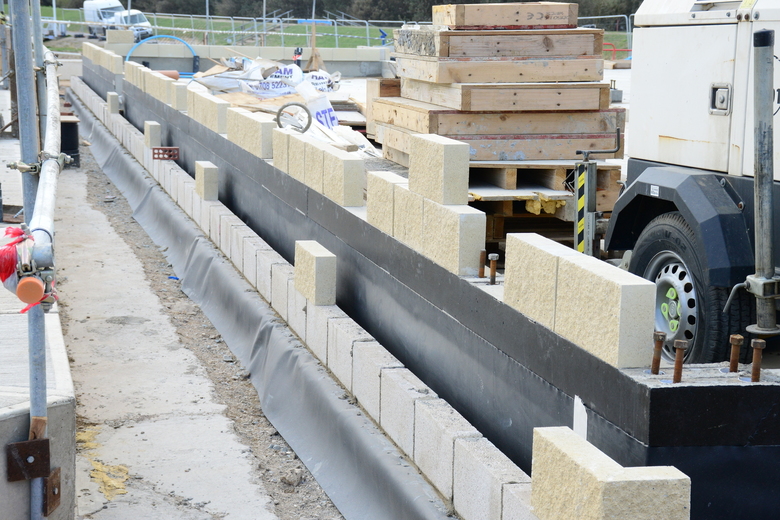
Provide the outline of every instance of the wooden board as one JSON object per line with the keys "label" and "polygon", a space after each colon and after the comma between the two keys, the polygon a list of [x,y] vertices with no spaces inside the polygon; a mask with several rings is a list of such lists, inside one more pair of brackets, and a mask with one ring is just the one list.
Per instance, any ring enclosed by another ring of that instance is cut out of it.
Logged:
{"label": "wooden board", "polygon": [[372,103],[374,99],[385,97],[395,97],[400,96],[400,79],[396,78],[368,78],[366,81],[366,103],[364,113],[366,117],[366,131],[369,136],[373,136],[375,131],[374,128],[373,110]]}
{"label": "wooden board", "polygon": [[599,110],[609,108],[610,100],[610,84],[597,82],[573,83],[464,83],[439,84],[404,78],[401,83],[401,97],[434,105],[462,111],[535,111]]}
{"label": "wooden board", "polygon": [[613,132],[618,128],[625,128],[625,108],[615,108],[598,111],[532,112],[502,112],[496,111],[474,112],[463,112],[442,107],[429,103],[395,97],[374,100],[373,115],[375,121],[393,125],[417,132],[444,135],[487,135],[496,134],[503,135],[515,133],[530,134],[574,133],[600,133]]}
{"label": "wooden board", "polygon": [[[509,161],[578,159],[576,151],[589,149],[602,150],[614,148],[615,134],[596,134],[495,135],[486,136],[476,135],[447,135],[447,137],[467,143],[471,146],[470,157],[472,161]],[[396,126],[376,122],[378,141],[406,154],[411,150],[410,137],[416,133]],[[595,154],[592,159],[621,158],[623,154],[622,147],[617,154]],[[382,132],[378,131],[381,126]]]}
{"label": "wooden board", "polygon": [[487,26],[502,27],[526,27],[531,28],[554,27],[576,27],[578,14],[578,3],[529,2],[525,3],[481,4],[434,5],[432,9],[432,25],[444,25],[454,28],[464,29]]}
{"label": "wooden board", "polygon": [[538,58],[505,57],[491,58],[442,58],[393,53],[396,60],[397,74],[401,77],[436,83],[523,83],[601,81],[603,77],[603,59],[599,56],[558,57]]}
{"label": "wooden board", "polygon": [[425,25],[417,29],[394,29],[394,43],[396,52],[420,56],[443,57],[487,57],[532,56],[542,57],[553,56],[600,55],[603,49],[603,30],[581,28],[553,30],[475,31],[436,30]]}

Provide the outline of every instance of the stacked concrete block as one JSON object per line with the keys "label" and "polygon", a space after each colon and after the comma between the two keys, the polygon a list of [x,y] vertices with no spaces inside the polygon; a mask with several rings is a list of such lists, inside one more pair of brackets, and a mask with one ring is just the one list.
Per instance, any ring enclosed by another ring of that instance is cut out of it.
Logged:
{"label": "stacked concrete block", "polygon": [[380,171],[368,171],[367,176],[367,219],[370,224],[389,235],[393,236],[394,232],[394,193],[396,184],[407,184],[408,180],[392,172]]}
{"label": "stacked concrete block", "polygon": [[[583,257],[581,253],[547,238],[534,233],[522,233],[520,234],[507,234],[504,291],[504,302],[534,320],[550,329],[554,329],[556,300],[558,291],[558,273],[559,257]],[[567,287],[562,287],[562,291],[569,291]]]}
{"label": "stacked concrete block", "polygon": [[119,95],[115,92],[107,92],[106,97],[106,102],[109,114],[119,114],[120,108],[120,102]]}
{"label": "stacked concrete block", "polygon": [[256,256],[257,273],[256,276],[256,287],[261,296],[269,302],[272,302],[272,276],[275,265],[288,265],[284,258],[275,251],[271,250],[258,250]]}
{"label": "stacked concrete block", "polygon": [[[240,272],[244,273],[244,248],[246,244],[246,240],[257,236],[257,234],[248,226],[242,222],[242,225],[238,226],[233,226],[231,229],[230,242],[230,250],[224,252]],[[256,269],[256,263],[253,268]]]}
{"label": "stacked concrete block", "polygon": [[618,368],[640,367],[647,365],[647,353],[654,329],[655,284],[640,277],[589,256],[559,256],[557,286],[561,288],[555,295],[555,318],[554,331],[604,361]]}
{"label": "stacked concrete block", "polygon": [[484,438],[460,438],[455,440],[453,494],[453,505],[464,520],[501,520],[503,511],[503,490],[506,485],[530,483],[530,478],[489,441]]}
{"label": "stacked concrete block", "polygon": [[378,343],[374,341],[356,343],[353,348],[353,373],[352,392],[369,415],[377,420],[381,415],[381,371],[388,369],[403,368],[403,364]]}
{"label": "stacked concrete block", "polygon": [[196,169],[196,173],[195,177],[197,194],[205,201],[214,201],[218,200],[219,179],[219,170],[214,164],[208,161],[196,161],[195,165]]}
{"label": "stacked concrete block", "polygon": [[219,242],[216,242],[221,251],[232,261],[233,259],[231,255],[231,241],[236,227],[246,227],[243,221],[231,212],[227,214],[222,214],[220,217],[220,238]]}
{"label": "stacked concrete block", "polygon": [[288,303],[290,282],[294,279],[294,268],[290,264],[286,263],[279,263],[271,265],[271,296],[270,303],[283,320],[288,321]]}
{"label": "stacked concrete block", "polygon": [[484,249],[486,230],[486,217],[483,212],[467,205],[443,205],[425,198],[423,213],[423,254],[451,272],[463,276],[474,276],[478,273],[480,251]]}
{"label": "stacked concrete block", "polygon": [[179,189],[185,180],[189,180],[190,178],[186,172],[176,165],[171,167],[169,184],[170,188],[168,192],[170,196],[177,204],[183,195],[179,193]]}
{"label": "stacked concrete block", "polygon": [[161,145],[161,126],[158,122],[152,121],[144,121],[144,144],[147,148],[160,147]]}
{"label": "stacked concrete block", "polygon": [[195,191],[195,182],[191,181],[192,183],[189,189],[189,194],[186,196],[190,199],[185,204],[185,211],[195,223],[199,223],[201,218],[201,213],[202,201]]}
{"label": "stacked concrete block", "polygon": [[336,256],[316,241],[295,241],[295,273],[296,289],[313,305],[334,305],[336,301]]}
{"label": "stacked concrete block", "polygon": [[395,238],[417,251],[423,251],[423,240],[424,232],[423,228],[424,218],[424,197],[412,191],[405,184],[395,184],[394,189],[393,234]]}
{"label": "stacked concrete block", "polygon": [[272,132],[276,125],[271,114],[253,113],[240,108],[228,108],[227,113],[227,139],[264,160],[273,157],[273,147]]}
{"label": "stacked concrete block", "polygon": [[187,90],[187,83],[182,81],[174,81],[168,84],[169,90],[168,96],[169,96],[168,101],[173,109],[180,111],[187,111],[187,101],[188,97]]}
{"label": "stacked concrete block", "polygon": [[330,325],[334,320],[342,319],[348,319],[345,313],[338,307],[334,305],[326,306],[311,305],[307,310],[307,322],[306,326],[307,334],[307,346],[311,351],[323,364],[327,365],[328,361],[327,357]]}
{"label": "stacked concrete block", "polygon": [[142,72],[144,68],[140,63],[129,61],[124,61],[124,80],[142,90],[144,89],[144,84]]}
{"label": "stacked concrete block", "polygon": [[524,483],[505,484],[503,488],[502,513],[502,520],[540,520],[532,511],[531,500],[531,483],[523,482]]}
{"label": "stacked concrete block", "polygon": [[353,371],[353,349],[356,344],[373,340],[369,333],[351,319],[344,320],[333,320],[328,325],[327,366],[339,380],[347,390],[352,391]]}
{"label": "stacked concrete block", "polygon": [[441,136],[432,134],[420,134],[411,136],[411,147],[409,163],[409,186],[410,190],[443,205],[468,204],[469,151],[471,147],[466,143]]}
{"label": "stacked concrete block", "polygon": [[272,132],[273,166],[277,169],[285,173],[289,173],[289,143],[293,131],[288,129],[273,128]]}
{"label": "stacked concrete block", "polygon": [[535,428],[533,440],[532,483],[531,499],[535,514],[542,520],[574,520],[587,519],[600,520],[629,518],[633,520],[663,519],[668,520],[687,520],[690,516],[690,479],[674,467],[667,466],[624,468],[570,429],[565,427]]}
{"label": "stacked concrete block", "polygon": [[212,242],[219,247],[220,243],[221,222],[223,217],[233,216],[232,212],[226,208],[222,203],[216,203],[218,204],[211,205],[209,209],[209,220],[208,235]]}
{"label": "stacked concrete block", "polygon": [[287,173],[293,178],[301,182],[305,182],[306,162],[306,149],[307,143],[311,142],[312,138],[296,132],[289,135],[287,164],[288,168]]}
{"label": "stacked concrete block", "polygon": [[194,192],[194,180],[185,173],[178,177],[178,184],[176,202],[186,214],[190,215],[193,200],[192,195]]}
{"label": "stacked concrete block", "polygon": [[366,185],[366,173],[363,159],[358,158],[347,152],[330,146],[323,156],[323,194],[338,204],[345,207],[365,206],[364,197],[364,192]]}
{"label": "stacked concrete block", "polygon": [[170,86],[174,81],[173,79],[168,77],[157,71],[147,71],[145,75],[145,92],[154,98],[166,104],[170,102]]}
{"label": "stacked concrete block", "polygon": [[272,249],[269,245],[254,233],[253,236],[245,237],[244,239],[243,250],[242,273],[253,287],[257,288],[257,253],[262,250],[266,251]]}
{"label": "stacked concrete block", "polygon": [[230,103],[209,94],[193,90],[188,90],[187,110],[189,117],[213,131],[219,134],[225,134],[227,131],[227,110],[230,106]]}
{"label": "stacked concrete block", "polygon": [[461,438],[478,438],[482,435],[464,418],[442,399],[423,399],[416,402],[414,421],[414,453],[413,458],[418,467],[436,487],[445,498],[452,501],[453,495],[453,477],[455,440]]}
{"label": "stacked concrete block", "polygon": [[415,428],[415,404],[420,400],[434,399],[438,396],[409,370],[404,368],[403,369],[381,370],[380,409],[379,423],[388,435],[406,454],[414,454]]}
{"label": "stacked concrete block", "polygon": [[316,139],[311,139],[305,143],[305,162],[304,183],[319,193],[324,193],[324,157],[327,150],[332,147]]}
{"label": "stacked concrete block", "polygon": [[129,30],[112,30],[110,29],[106,31],[106,44],[131,44],[135,43],[133,31]]}
{"label": "stacked concrete block", "polygon": [[307,310],[310,304],[307,300],[296,288],[297,270],[295,277],[288,282],[288,294],[287,321],[289,326],[299,337],[305,343],[307,340],[307,332],[306,328],[307,320]]}

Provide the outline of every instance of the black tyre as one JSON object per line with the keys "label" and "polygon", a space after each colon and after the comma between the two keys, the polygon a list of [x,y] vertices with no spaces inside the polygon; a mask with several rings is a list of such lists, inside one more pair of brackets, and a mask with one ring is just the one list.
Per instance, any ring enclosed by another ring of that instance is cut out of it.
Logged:
{"label": "black tyre", "polygon": [[[680,213],[673,212],[660,215],[650,222],[641,233],[634,248],[629,267],[629,271],[656,283],[655,329],[666,333],[667,337],[663,352],[665,359],[674,359],[673,340],[682,339],[689,340],[685,358],[686,363],[720,362],[728,358],[730,350],[729,337],[732,333],[746,335],[745,327],[754,322],[755,306],[751,297],[742,290],[734,300],[727,314],[722,312],[730,292],[729,288],[704,286],[698,245],[694,233]],[[749,342],[747,337],[743,349],[743,361]]]}

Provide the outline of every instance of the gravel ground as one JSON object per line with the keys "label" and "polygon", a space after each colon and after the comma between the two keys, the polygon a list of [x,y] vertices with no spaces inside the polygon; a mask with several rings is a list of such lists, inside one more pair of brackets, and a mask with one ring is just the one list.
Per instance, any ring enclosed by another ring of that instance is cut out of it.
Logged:
{"label": "gravel ground", "polygon": [[[114,230],[131,248],[144,267],[146,278],[165,308],[169,320],[175,327],[182,345],[194,353],[206,371],[213,384],[216,402],[226,405],[226,414],[241,442],[249,448],[254,459],[255,476],[261,481],[272,498],[277,516],[283,520],[335,520],[344,518],[285,441],[263,414],[256,391],[248,380],[249,373],[241,367],[210,322],[196,305],[180,290],[178,280],[170,279],[175,273],[163,254],[133,218],[131,209],[119,191],[102,172],[95,162],[86,144],[81,142],[81,172],[88,177],[88,201],[92,208],[105,214]],[[63,301],[61,312],[63,332],[66,336],[70,322],[67,301]],[[78,426],[80,432],[89,425],[81,417]]]}

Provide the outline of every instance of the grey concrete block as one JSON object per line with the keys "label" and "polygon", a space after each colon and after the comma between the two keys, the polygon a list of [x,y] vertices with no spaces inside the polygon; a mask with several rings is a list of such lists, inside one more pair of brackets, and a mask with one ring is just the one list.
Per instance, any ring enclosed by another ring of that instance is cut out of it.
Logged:
{"label": "grey concrete block", "polygon": [[271,248],[267,243],[256,235],[244,238],[243,251],[242,273],[252,286],[257,288],[257,252],[261,250],[270,250]]}
{"label": "grey concrete block", "polygon": [[223,204],[218,203],[209,207],[209,236],[216,246],[220,247],[221,240],[220,236],[221,230],[221,221],[223,216],[233,216],[232,212],[226,208]]}
{"label": "grey concrete block", "polygon": [[380,414],[381,392],[380,374],[383,369],[398,368],[403,368],[403,364],[398,360],[376,341],[356,343],[353,348],[353,375],[352,392],[360,404],[375,421],[379,422]]}
{"label": "grey concrete block", "polygon": [[421,399],[433,399],[438,396],[409,370],[397,368],[393,369],[382,369],[381,374],[381,384],[380,425],[394,442],[408,455],[412,457],[414,453],[415,403]]}
{"label": "grey concrete block", "polygon": [[288,292],[290,283],[294,278],[294,267],[286,263],[279,263],[271,265],[271,304],[274,309],[281,316],[283,320],[288,321]]}
{"label": "grey concrete block", "polygon": [[531,483],[514,483],[512,484],[504,484],[503,489],[502,512],[502,520],[540,520],[532,511],[531,502]]}
{"label": "grey concrete block", "polygon": [[373,340],[369,333],[352,320],[336,320],[329,324],[328,335],[328,341],[327,366],[344,386],[347,390],[352,391],[353,348],[356,342]]}
{"label": "grey concrete block", "polygon": [[515,483],[530,483],[531,479],[490,442],[484,438],[460,438],[455,441],[453,496],[453,505],[464,520],[501,520],[503,503],[502,504],[503,485]]}
{"label": "grey concrete block", "polygon": [[446,499],[452,500],[453,473],[454,463],[454,444],[456,439],[465,437],[476,438],[482,437],[479,431],[445,401],[440,399],[418,400],[415,407],[414,452],[413,459],[420,469]]}
{"label": "grey concrete block", "polygon": [[295,278],[288,281],[288,308],[287,313],[288,317],[287,321],[290,328],[298,335],[305,344],[307,336],[306,332],[307,318],[306,320],[307,313],[308,301],[295,287]]}
{"label": "grey concrete block", "polygon": [[[256,256],[257,273],[256,276],[256,287],[260,295],[270,303],[272,300],[272,274],[273,266],[278,264],[289,265],[283,257],[270,248],[269,250],[258,250]],[[293,269],[291,265],[289,269]]]}
{"label": "grey concrete block", "polygon": [[242,220],[237,217],[231,212],[220,216],[220,236],[219,247],[224,254],[230,258],[231,252],[231,241],[233,234],[233,228],[245,226]]}
{"label": "grey concrete block", "polygon": [[330,322],[335,319],[347,319],[347,315],[341,309],[334,305],[330,306],[317,306],[313,305],[307,308],[306,323],[307,335],[306,342],[309,349],[323,364],[327,366],[327,355],[328,349],[329,327]]}
{"label": "grey concrete block", "polygon": [[255,237],[258,235],[250,228],[245,224],[232,227],[230,241],[230,252],[229,257],[238,270],[243,273],[244,269],[243,263],[244,259],[244,253],[245,239]]}

